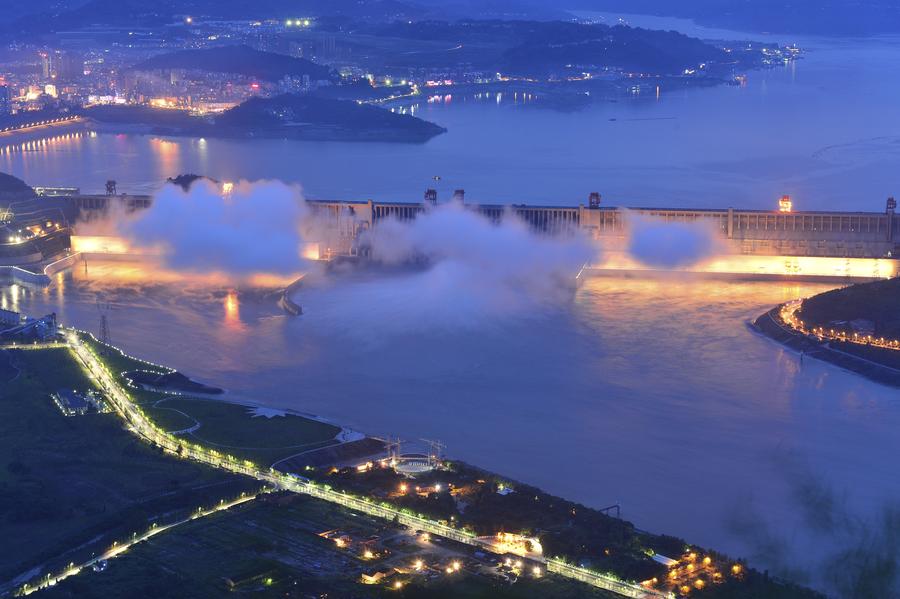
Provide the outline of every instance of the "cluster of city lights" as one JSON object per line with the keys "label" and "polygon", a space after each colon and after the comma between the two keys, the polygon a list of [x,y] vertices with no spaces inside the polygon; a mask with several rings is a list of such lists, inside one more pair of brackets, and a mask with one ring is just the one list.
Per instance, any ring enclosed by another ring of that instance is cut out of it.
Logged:
{"label": "cluster of city lights", "polygon": [[[687,595],[696,590],[702,590],[710,583],[716,584],[723,582],[725,578],[720,567],[711,556],[705,556],[701,559],[696,552],[689,552],[680,559],[669,564],[669,571],[667,575],[667,583],[678,589],[681,595]],[[740,578],[743,574],[743,566],[739,563],[733,563],[729,569],[733,578]],[[641,583],[647,588],[655,586],[660,582],[656,577]]]}

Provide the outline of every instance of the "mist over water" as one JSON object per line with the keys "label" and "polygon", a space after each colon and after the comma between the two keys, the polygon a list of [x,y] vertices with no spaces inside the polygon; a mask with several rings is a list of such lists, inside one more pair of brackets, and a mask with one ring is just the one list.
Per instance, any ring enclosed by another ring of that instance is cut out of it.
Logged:
{"label": "mist over water", "polygon": [[[486,320],[500,319],[549,306],[570,302],[575,277],[584,265],[597,257],[599,252],[582,232],[576,231],[551,237],[534,234],[524,222],[510,212],[496,225],[458,202],[432,208],[411,222],[389,221],[381,223],[365,237],[377,262],[389,265],[406,264],[413,258],[425,263],[425,269],[413,277],[392,277],[369,286],[372,297],[356,306],[344,306],[350,315],[362,308],[370,315],[375,330],[382,330],[385,324],[400,331],[413,322],[420,327],[449,326],[473,329],[483,326]],[[394,298],[380,296],[378,289],[393,283],[395,287],[384,290]],[[390,319],[377,318],[387,309],[393,314]]]}
{"label": "mist over water", "polygon": [[[113,342],[142,357],[172,365],[204,381],[228,388],[229,397],[319,414],[369,433],[443,439],[451,455],[595,507],[621,502],[624,517],[651,531],[674,534],[752,560],[755,565],[851,597],[896,596],[897,520],[900,405],[896,391],[789,351],[747,330],[746,322],[780,302],[825,291],[825,284],[591,280],[577,290],[555,282],[593,250],[575,238],[541,245],[511,222],[494,231],[450,207],[411,225],[389,224],[373,243],[389,266],[413,252],[430,258],[430,269],[309,279],[295,297],[305,316],[289,319],[262,292],[171,280],[137,265],[96,263],[59,275],[48,290],[0,286],[0,307],[38,314],[55,311],[63,322],[97,332],[96,298],[110,302],[109,322]],[[798,40],[810,53],[790,68],[750,73],[748,87],[662,92],[659,99],[634,97],[569,115],[490,101],[424,105],[419,114],[451,129],[425,146],[177,139],[105,135],[49,144],[39,151],[0,153],[0,167],[37,185],[76,185],[93,192],[114,177],[123,191],[156,191],[165,177],[191,171],[223,179],[279,178],[302,183],[309,197],[415,201],[425,187],[437,185],[442,199],[461,186],[474,201],[574,204],[596,189],[608,204],[773,208],[779,196],[790,192],[797,208],[882,210],[884,197],[898,193],[900,39],[842,40]],[[271,187],[271,200],[259,215],[255,185],[233,213],[202,187],[188,197],[172,189],[136,234],[148,244],[170,237],[167,229],[213,223],[199,248],[191,236],[176,242],[171,265],[189,271],[222,267],[229,252],[249,250],[237,271],[287,270],[300,263],[296,244],[309,236],[294,226],[306,214],[290,187]],[[662,236],[651,221],[639,224],[630,252],[644,263],[668,268],[689,264],[714,253],[703,230],[677,226]]]}
{"label": "mist over water", "polygon": [[[750,559],[775,573],[790,570],[803,579],[826,581],[828,560],[875,536],[886,508],[900,496],[900,482],[895,475],[900,409],[895,392],[832,366],[799,356],[749,331],[744,323],[778,302],[827,290],[825,285],[803,284],[590,279],[564,303],[535,304],[533,309],[483,316],[473,329],[463,317],[456,323],[420,299],[422,272],[388,275],[346,275],[330,284],[310,281],[294,297],[305,308],[302,318],[287,318],[270,300],[246,291],[230,299],[227,289],[162,284],[125,264],[93,264],[60,277],[49,290],[1,289],[0,303],[35,314],[55,310],[62,321],[97,331],[96,296],[112,304],[108,317],[113,341],[138,355],[177,366],[198,379],[227,387],[229,397],[318,414],[372,434],[443,439],[452,455],[599,508],[620,501],[625,517],[650,530],[670,533]],[[835,505],[831,534],[814,525],[824,508],[810,518],[811,497],[825,497],[817,506]]]}
{"label": "mist over water", "polygon": [[628,246],[630,256],[648,266],[664,269],[673,269],[690,266],[713,257],[726,249],[714,224],[705,222],[669,222],[629,212],[627,218],[630,231]]}
{"label": "mist over water", "polygon": [[301,258],[301,222],[308,211],[298,188],[278,182],[239,182],[226,194],[218,184],[205,180],[197,180],[187,192],[177,185],[167,185],[156,194],[151,207],[119,221],[118,234],[127,238],[132,245],[147,249],[160,248],[167,266],[176,270],[197,273],[222,272],[239,278],[259,273],[289,275],[300,272],[306,263]]}

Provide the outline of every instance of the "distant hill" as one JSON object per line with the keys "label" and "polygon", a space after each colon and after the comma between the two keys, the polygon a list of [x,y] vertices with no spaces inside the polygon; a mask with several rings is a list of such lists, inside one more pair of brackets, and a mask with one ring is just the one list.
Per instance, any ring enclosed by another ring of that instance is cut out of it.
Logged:
{"label": "distant hill", "polygon": [[186,50],[155,56],[136,65],[132,69],[143,71],[171,69],[199,70],[213,72],[232,73],[268,81],[277,81],[288,75],[298,77],[307,75],[313,80],[327,80],[333,78],[329,69],[305,59],[256,50],[247,46],[237,45],[194,50]]}
{"label": "distant hill", "polygon": [[462,17],[475,18],[507,18],[564,19],[569,15],[554,3],[541,0],[236,0],[32,0],[28,1],[2,0],[4,10],[0,10],[0,31],[20,37],[41,33],[95,27],[136,25],[147,27],[178,23],[182,15],[189,14],[197,18],[224,19],[278,19],[299,15],[321,18],[335,17],[372,22],[389,22],[397,20],[417,20],[425,18],[457,19]]}
{"label": "distant hill", "polygon": [[854,285],[830,291],[805,299],[798,315],[808,326],[842,330],[850,334],[854,332],[852,325],[853,321],[866,321],[874,325],[874,336],[890,339],[900,339],[900,278],[886,280]]}
{"label": "distant hill", "polygon": [[372,26],[366,32],[377,36],[419,40],[440,40],[466,48],[478,48],[478,54],[470,59],[479,68],[497,67],[510,74],[545,76],[549,72],[560,72],[580,66],[621,67],[627,70],[658,74],[678,74],[687,68],[696,68],[700,62],[735,61],[739,58],[703,41],[674,32],[657,31],[621,26],[611,27],[606,25],[556,21],[510,20],[462,20],[454,22],[436,21],[402,22]]}
{"label": "distant hill", "polygon": [[895,0],[683,0],[678,2],[671,0],[566,0],[561,4],[570,9],[593,10],[690,18],[704,25],[748,31],[841,36],[848,35],[869,35],[900,32],[900,3]]}
{"label": "distant hill", "polygon": [[37,12],[32,11],[5,25],[4,29],[10,34],[28,34],[66,30],[76,30],[96,26],[126,26],[138,23],[143,27],[161,26],[172,22],[175,11],[173,0],[154,0],[150,2],[143,0],[92,0],[85,2],[71,0],[52,4]]}
{"label": "distant hill", "polygon": [[352,101],[338,100],[307,96],[286,94],[270,98],[253,98],[217,117],[215,127],[226,130],[246,130],[262,136],[268,134],[283,135],[294,130],[308,139],[323,135],[338,139],[344,136],[343,132],[354,139],[377,141],[425,141],[446,131],[442,127],[412,116],[396,114],[388,110]]}
{"label": "distant hill", "polygon": [[550,20],[567,20],[572,16],[554,1],[528,0],[409,0],[412,4],[426,8],[428,17],[448,19],[472,18],[485,19],[527,19]]}
{"label": "distant hill", "polygon": [[63,12],[72,10],[88,2],[88,0],[30,0],[27,2],[15,2],[11,1],[4,4],[3,9],[0,13],[0,24],[14,21],[18,19],[44,13]]}
{"label": "distant hill", "polygon": [[0,19],[0,31],[19,37],[40,33],[98,27],[121,27],[128,26],[152,27],[182,22],[179,16],[189,14],[200,18],[223,19],[279,19],[298,14],[315,17],[334,15],[373,20],[391,20],[397,18],[413,18],[422,14],[425,10],[400,0],[141,0],[37,0],[33,3],[16,0],[2,0],[3,9],[0,13],[6,13],[6,4],[15,4],[15,8]]}
{"label": "distant hill", "polygon": [[412,116],[396,114],[388,110],[355,102],[307,96],[286,94],[270,98],[253,98],[213,118],[192,116],[185,111],[153,108],[146,106],[96,106],[84,110],[84,115],[112,132],[136,128],[159,135],[242,138],[272,138],[310,140],[405,142],[422,143],[444,132],[445,128]]}
{"label": "distant hill", "polygon": [[33,192],[32,188],[22,180],[18,178],[8,174],[0,172],[0,194],[32,194]]}

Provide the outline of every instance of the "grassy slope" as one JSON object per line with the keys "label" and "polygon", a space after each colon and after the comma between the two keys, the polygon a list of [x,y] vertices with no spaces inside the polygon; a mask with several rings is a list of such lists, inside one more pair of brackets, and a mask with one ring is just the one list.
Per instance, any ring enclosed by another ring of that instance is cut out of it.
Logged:
{"label": "grassy slope", "polygon": [[[242,459],[248,459],[263,466],[308,449],[331,444],[340,430],[337,426],[291,414],[272,418],[254,417],[250,409],[245,406],[214,400],[194,399],[141,390],[131,390],[132,396],[143,405],[146,415],[168,431],[185,430],[200,421],[201,427],[187,437]],[[121,378],[121,373],[137,369],[157,369],[153,366],[109,349],[103,356],[111,371]],[[82,337],[86,342],[92,344],[99,356],[103,347],[89,337]]]}
{"label": "grassy slope", "polygon": [[[294,496],[289,503],[277,505],[272,500],[261,500],[235,511],[187,524],[130,550],[126,555],[111,562],[108,571],[101,574],[86,572],[42,593],[50,599],[77,597],[84,599],[125,596],[188,597],[200,599],[221,597],[229,590],[224,579],[245,580],[232,593],[257,597],[312,596],[347,597],[449,597],[465,599],[504,597],[523,599],[607,598],[611,596],[581,584],[552,577],[535,581],[525,577],[512,586],[468,573],[426,581],[424,577],[399,577],[409,582],[402,592],[396,592],[387,584],[370,586],[357,583],[361,572],[379,565],[360,561],[351,551],[337,550],[333,542],[317,537],[316,532],[338,528],[360,538],[390,534],[384,524],[310,498]],[[409,563],[420,553],[412,552],[392,563]],[[452,558],[437,557],[426,561],[438,563]]]}
{"label": "grassy slope", "polygon": [[253,416],[250,407],[216,401],[184,398],[171,398],[146,410],[146,414],[169,430],[181,430],[197,422],[201,424],[200,428],[189,435],[196,441],[243,459],[249,459],[264,465],[305,450],[332,444],[340,428],[332,425],[294,415],[278,416],[270,418]]}
{"label": "grassy slope", "polygon": [[855,285],[826,292],[805,300],[799,317],[809,325],[833,328],[829,325],[834,321],[848,321],[856,319],[865,319],[875,323],[876,335],[892,339],[900,338],[900,278]]}
{"label": "grassy slope", "polygon": [[[5,581],[32,566],[93,539],[106,545],[112,537],[146,529],[149,519],[174,510],[194,508],[202,502],[233,496],[245,487],[247,481],[211,469],[166,457],[124,430],[116,414],[91,414],[75,417],[64,417],[50,399],[50,393],[60,387],[87,390],[91,384],[66,348],[9,352],[22,372],[14,381],[0,385],[0,581]],[[103,540],[105,532],[115,535]]]}
{"label": "grassy slope", "polygon": [[[875,326],[875,336],[890,339],[900,339],[900,278],[854,285],[826,292],[804,300],[802,308],[798,315],[808,326],[841,329],[852,335],[853,331],[850,325],[836,326],[832,323],[860,319],[872,321]],[[872,347],[849,343],[841,343],[831,342],[832,347],[900,370],[900,351]]]}

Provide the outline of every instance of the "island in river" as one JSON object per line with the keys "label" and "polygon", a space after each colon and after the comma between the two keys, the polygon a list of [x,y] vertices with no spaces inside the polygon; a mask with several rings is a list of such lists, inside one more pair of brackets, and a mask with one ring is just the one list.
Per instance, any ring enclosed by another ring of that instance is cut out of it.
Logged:
{"label": "island in river", "polygon": [[757,330],[783,344],[804,354],[827,361],[886,385],[900,387],[900,310],[900,278],[858,284],[825,292],[800,301],[790,302],[776,307],[760,317],[752,324]]}
{"label": "island in river", "polygon": [[325,141],[361,141],[422,143],[447,131],[441,126],[409,115],[396,114],[388,110],[352,101],[286,94],[269,98],[255,97],[216,116],[196,116],[186,111],[133,105],[105,105],[86,108],[81,113],[96,124],[98,129],[120,133],[125,127],[159,135],[205,137],[248,138],[274,138]]}

